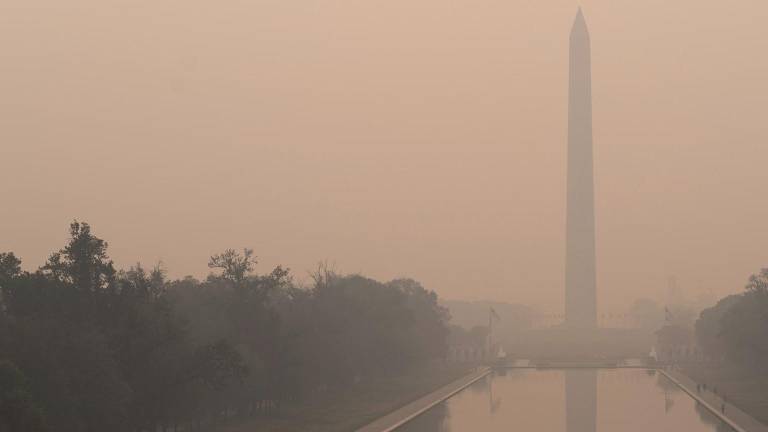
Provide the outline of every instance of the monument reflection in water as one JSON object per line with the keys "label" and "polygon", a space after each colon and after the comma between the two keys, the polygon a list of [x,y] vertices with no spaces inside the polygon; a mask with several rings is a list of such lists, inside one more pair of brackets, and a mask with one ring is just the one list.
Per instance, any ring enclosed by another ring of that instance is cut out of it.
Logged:
{"label": "monument reflection in water", "polygon": [[525,370],[521,369],[487,377],[423,414],[396,431],[401,432],[507,432],[512,430],[550,432],[639,432],[673,430],[692,432],[731,432],[731,429],[666,378],[652,370],[636,369],[605,369]]}
{"label": "monument reflection in water", "polygon": [[597,370],[593,369],[571,369],[565,371],[565,396],[566,424],[568,432],[595,432],[597,429],[596,418],[597,420]]}

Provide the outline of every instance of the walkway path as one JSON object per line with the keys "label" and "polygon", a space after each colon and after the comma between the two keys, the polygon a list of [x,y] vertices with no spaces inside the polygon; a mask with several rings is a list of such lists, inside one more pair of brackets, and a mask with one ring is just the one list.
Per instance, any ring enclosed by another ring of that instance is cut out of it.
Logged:
{"label": "walkway path", "polygon": [[482,378],[490,372],[490,368],[484,367],[465,376],[387,415],[357,430],[356,432],[390,432],[401,426],[412,419],[452,396],[476,381]]}
{"label": "walkway path", "polygon": [[723,415],[722,408],[724,401],[717,395],[710,391],[700,390],[697,391],[697,383],[690,378],[676,370],[665,370],[659,369],[660,372],[683,389],[687,393],[692,397],[701,403],[731,427],[738,432],[768,432],[768,426],[761,423],[743,411],[729,403],[725,403],[725,412]]}

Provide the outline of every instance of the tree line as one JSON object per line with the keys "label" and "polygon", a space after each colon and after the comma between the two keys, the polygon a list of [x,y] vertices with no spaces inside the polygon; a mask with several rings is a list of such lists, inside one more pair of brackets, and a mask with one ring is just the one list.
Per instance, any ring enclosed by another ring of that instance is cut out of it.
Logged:
{"label": "tree line", "polygon": [[253,250],[227,250],[209,258],[210,275],[204,281],[189,277],[169,281],[161,264],[148,269],[138,264],[126,270],[117,270],[107,254],[108,243],[94,235],[88,223],[72,222],[69,242],[36,271],[23,271],[21,261],[11,252],[0,253],[0,431],[130,431],[209,430],[229,418],[275,414],[283,405],[313,394],[351,386],[375,376],[396,375],[443,360],[447,352],[448,311],[438,305],[436,294],[410,279],[399,279],[384,283],[358,275],[342,275],[320,265],[308,287],[295,283],[289,270],[279,266],[265,274],[256,274]]}
{"label": "tree line", "polygon": [[722,363],[727,363],[764,376],[768,376],[768,267],[751,276],[743,292],[723,298],[716,305],[701,312],[695,327],[696,343],[709,359]]}
{"label": "tree line", "polygon": [[751,276],[743,292],[722,298],[713,306],[703,309],[698,315],[693,317],[668,310],[664,325],[656,332],[658,348],[671,361],[691,361],[712,363],[716,366],[726,365],[735,367],[747,373],[768,376],[768,267]]}

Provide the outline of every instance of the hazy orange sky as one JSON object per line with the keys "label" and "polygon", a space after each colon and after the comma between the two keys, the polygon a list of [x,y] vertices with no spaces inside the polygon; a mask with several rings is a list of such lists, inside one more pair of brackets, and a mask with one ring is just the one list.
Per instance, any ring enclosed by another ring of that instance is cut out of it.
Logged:
{"label": "hazy orange sky", "polygon": [[[374,0],[122,0],[5,0],[0,8],[0,118],[2,206],[0,250],[14,250],[32,269],[66,241],[68,223],[75,218],[92,223],[96,234],[110,241],[112,256],[120,267],[163,260],[172,276],[205,275],[208,256],[227,247],[254,247],[263,272],[280,263],[293,268],[299,280],[322,259],[345,272],[360,272],[379,279],[412,276],[447,298],[512,300],[557,309],[563,304],[568,35],[578,2],[567,0]],[[606,312],[643,295],[663,300],[669,275],[676,275],[680,287],[719,295],[741,289],[749,275],[768,263],[768,203],[765,199],[768,153],[768,59],[768,1],[584,0],[582,4],[592,37],[598,286],[599,307]]]}

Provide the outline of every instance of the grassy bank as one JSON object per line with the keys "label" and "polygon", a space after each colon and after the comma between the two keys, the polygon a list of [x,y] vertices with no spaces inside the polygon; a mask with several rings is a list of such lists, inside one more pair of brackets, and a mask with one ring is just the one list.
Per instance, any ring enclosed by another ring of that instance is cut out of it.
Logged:
{"label": "grassy bank", "polygon": [[699,383],[706,384],[709,390],[717,389],[718,394],[727,396],[728,401],[764,424],[768,424],[768,377],[745,372],[737,369],[724,366],[691,365],[684,367],[684,372],[691,378]]}
{"label": "grassy bank", "polygon": [[315,394],[300,402],[283,406],[279,412],[267,417],[258,417],[235,424],[223,429],[227,432],[254,432],[258,431],[285,432],[301,431],[306,432],[347,432],[352,431],[463,376],[471,370],[467,365],[432,368],[405,376],[387,379],[377,379],[361,383],[347,389],[332,389]]}

